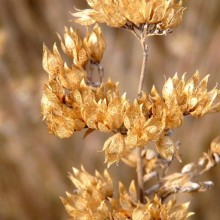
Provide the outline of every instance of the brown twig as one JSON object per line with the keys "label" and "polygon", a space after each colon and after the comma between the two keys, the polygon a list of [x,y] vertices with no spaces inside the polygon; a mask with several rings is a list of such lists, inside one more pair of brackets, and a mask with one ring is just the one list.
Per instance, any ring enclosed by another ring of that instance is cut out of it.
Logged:
{"label": "brown twig", "polygon": [[138,97],[140,97],[142,89],[143,89],[144,77],[146,73],[146,68],[148,53],[148,47],[145,41],[146,41],[145,39],[141,39],[141,42],[143,50],[143,56],[142,67],[140,76],[139,80],[138,93]]}
{"label": "brown twig", "polygon": [[143,171],[143,167],[141,155],[141,149],[139,148],[136,149],[137,163],[136,171],[137,173],[138,189],[138,195],[139,201],[143,203],[144,201],[144,182],[143,175],[144,177]]}
{"label": "brown twig", "polygon": [[[148,47],[146,43],[146,29],[145,27],[142,33],[141,38],[142,39],[140,39],[143,50],[143,59],[141,71],[138,88],[138,98],[139,96],[140,98],[142,89],[143,89],[144,77],[146,73],[146,68],[148,53]],[[136,167],[137,174],[139,198],[140,202],[144,202],[144,180],[143,176],[144,176],[142,159],[141,154],[141,149],[139,148],[136,149],[137,163],[137,169]]]}

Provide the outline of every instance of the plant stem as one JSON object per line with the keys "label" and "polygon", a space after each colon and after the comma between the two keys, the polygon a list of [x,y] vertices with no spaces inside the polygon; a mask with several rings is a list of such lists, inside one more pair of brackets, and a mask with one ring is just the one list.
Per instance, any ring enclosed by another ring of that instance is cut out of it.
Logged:
{"label": "plant stem", "polygon": [[[142,160],[141,155],[141,149],[139,148],[136,149],[137,162],[136,173],[137,171],[138,189],[138,193],[139,201],[143,203],[144,201],[144,183],[143,176],[144,176]],[[144,78],[144,77],[146,73],[146,68],[148,53],[148,47],[146,43],[146,38],[144,35],[140,40],[142,45],[143,51],[143,58],[141,71],[138,88],[138,95],[139,99],[141,96],[141,92],[143,88]]]}
{"label": "plant stem", "polygon": [[143,203],[144,201],[144,189],[143,174],[143,167],[141,155],[141,149],[137,147],[136,149],[137,163],[136,172],[137,172],[138,188],[138,197],[140,202]]}
{"label": "plant stem", "polygon": [[146,68],[148,53],[148,47],[145,41],[145,39],[141,39],[141,42],[143,50],[143,56],[142,67],[139,81],[138,90],[138,97],[140,97],[142,89],[143,89],[144,77],[146,73]]}

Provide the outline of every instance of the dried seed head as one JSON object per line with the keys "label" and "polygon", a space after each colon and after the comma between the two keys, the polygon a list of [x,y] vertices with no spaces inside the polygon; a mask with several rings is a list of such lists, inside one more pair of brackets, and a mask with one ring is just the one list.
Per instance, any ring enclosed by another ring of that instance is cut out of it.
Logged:
{"label": "dried seed head", "polygon": [[59,37],[61,41],[62,50],[63,50],[65,54],[73,58],[73,62],[77,67],[84,67],[87,63],[89,59],[87,53],[86,49],[84,48],[82,39],[80,37],[76,31],[72,31],[74,30],[71,28],[69,29],[65,28],[64,39],[64,43],[61,38],[62,37]]}
{"label": "dried seed head", "polygon": [[90,25],[96,22],[101,23],[105,23],[112,27],[121,27],[127,24],[133,24],[137,25],[146,24],[155,24],[163,30],[167,29],[172,28],[178,25],[182,22],[183,13],[185,8],[182,5],[182,1],[177,2],[174,0],[152,0],[144,1],[146,0],[136,1],[121,0],[109,1],[102,0],[100,1],[96,1],[86,0],[92,9],[80,10],[72,15],[77,17],[76,22],[82,25]]}
{"label": "dried seed head", "polygon": [[106,47],[106,44],[104,39],[102,35],[102,33],[100,28],[97,23],[94,27],[92,32],[87,34],[87,36],[88,37],[84,38],[84,45],[87,51],[88,56],[89,54],[89,58],[92,62],[96,63],[98,63],[101,61],[104,51]]}
{"label": "dried seed head", "polygon": [[62,201],[69,215],[70,219],[109,219],[121,219],[119,220],[132,219],[138,220],[147,219],[147,220],[154,219],[177,219],[184,220],[193,214],[188,211],[189,202],[177,206],[174,201],[168,201],[163,203],[156,195],[152,200],[148,199],[146,204],[138,203],[137,195],[137,191],[133,180],[131,183],[128,192],[122,183],[119,183],[119,189],[117,198],[114,197],[113,184],[111,178],[106,170],[102,176],[100,173],[96,172],[94,176],[91,175],[82,168],[79,170],[73,168],[73,174],[70,174],[70,178],[76,189],[73,193],[67,193],[66,198],[61,198]]}
{"label": "dried seed head", "polygon": [[[185,79],[185,74],[180,80],[177,75],[166,80],[162,90],[162,95],[160,95],[154,86],[149,95],[143,93],[141,98],[134,101],[134,103],[129,103],[125,95],[120,96],[118,85],[110,80],[106,83],[97,84],[90,84],[84,67],[90,58],[94,62],[99,62],[102,56],[105,46],[104,40],[102,36],[100,28],[96,25],[91,33],[82,41],[78,34],[71,29],[65,29],[64,42],[61,42],[62,48],[65,53],[73,58],[73,64],[70,68],[64,63],[58,50],[55,44],[52,52],[44,45],[43,66],[49,75],[49,80],[44,89],[44,94],[42,100],[42,113],[47,123],[50,132],[62,138],[71,136],[74,131],[79,131],[86,127],[92,130],[98,130],[102,132],[116,132],[117,134],[107,140],[104,146],[106,161],[109,165],[120,160],[130,150],[135,147],[142,147],[150,141],[156,141],[157,149],[161,156],[170,162],[174,155],[180,161],[178,150],[167,131],[181,125],[183,121],[183,116],[189,114],[198,117],[208,113],[220,110],[220,102],[217,102],[219,91],[215,88],[209,92],[207,89],[208,75],[200,81],[198,72],[196,72],[192,78],[187,81]],[[218,162],[219,149],[218,144],[213,143],[210,149]],[[86,56],[81,56],[84,52],[81,51],[85,51]],[[147,167],[149,173],[151,168]],[[208,164],[213,165],[213,161]]]}

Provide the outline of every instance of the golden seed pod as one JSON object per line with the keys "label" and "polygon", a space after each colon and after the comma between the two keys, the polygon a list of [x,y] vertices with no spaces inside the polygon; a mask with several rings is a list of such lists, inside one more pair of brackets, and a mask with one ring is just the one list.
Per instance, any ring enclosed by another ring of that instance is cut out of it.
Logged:
{"label": "golden seed pod", "polygon": [[71,28],[68,30],[65,26],[64,41],[62,41],[61,37],[58,35],[61,41],[62,50],[63,50],[65,54],[73,58],[73,63],[78,67],[85,67],[89,59],[85,48],[84,48],[82,39],[79,37],[78,33]]}
{"label": "golden seed pod", "polygon": [[44,69],[49,75],[49,79],[53,79],[57,77],[59,75],[63,75],[64,68],[64,64],[60,54],[57,48],[56,44],[54,44],[53,48],[53,52],[50,51],[46,46],[47,45],[43,45],[43,55],[42,64]]}
{"label": "golden seed pod", "polygon": [[125,138],[122,134],[118,133],[119,134],[116,134],[106,140],[104,145],[103,147],[103,151],[105,151],[105,162],[107,162],[109,167],[113,163],[117,162],[116,163],[122,158],[125,151]]}
{"label": "golden seed pod", "polygon": [[84,45],[87,51],[87,55],[88,54],[91,61],[95,63],[99,63],[101,61],[104,51],[106,47],[106,44],[102,34],[101,29],[98,25],[97,23],[94,27],[92,32],[87,34],[87,35],[84,39]]}

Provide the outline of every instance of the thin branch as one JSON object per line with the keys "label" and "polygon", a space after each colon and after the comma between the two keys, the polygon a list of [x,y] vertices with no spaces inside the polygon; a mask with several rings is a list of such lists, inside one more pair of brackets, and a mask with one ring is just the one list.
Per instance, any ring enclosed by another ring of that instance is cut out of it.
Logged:
{"label": "thin branch", "polygon": [[148,53],[148,47],[145,41],[145,39],[141,39],[141,42],[143,50],[143,56],[142,67],[140,76],[139,81],[138,92],[138,96],[142,95],[141,94],[142,88],[143,90],[144,77],[146,73],[146,68]]}
{"label": "thin branch", "polygon": [[[144,176],[142,159],[141,154],[141,149],[139,148],[136,149],[137,163],[137,169],[136,167],[137,174],[138,186],[138,190],[139,198],[140,202],[144,202]],[[142,45],[143,51],[143,59],[141,71],[138,88],[138,98],[139,96],[140,98],[142,89],[143,89],[144,77],[146,73],[146,68],[148,53],[148,47],[146,43],[146,28],[143,29],[142,35],[140,40]]]}
{"label": "thin branch", "polygon": [[143,203],[144,201],[144,182],[143,165],[141,155],[141,149],[137,147],[136,149],[137,163],[136,171],[137,173],[138,189],[138,195],[139,201]]}
{"label": "thin branch", "polygon": [[[133,24],[127,24],[123,27],[126,29],[132,32],[140,41],[142,46],[143,52],[143,58],[142,65],[139,82],[138,87],[138,98],[140,98],[142,89],[143,89],[144,77],[146,73],[146,67],[148,55],[148,47],[146,43],[146,38],[148,37],[149,27],[151,27],[147,24],[141,25],[142,26],[137,26],[132,23]],[[145,198],[144,195],[144,173],[142,159],[141,154],[142,150],[139,148],[136,149],[137,164],[136,168],[138,185],[138,197],[140,202],[144,203]]]}
{"label": "thin branch", "polygon": [[129,31],[133,34],[136,36],[134,37],[138,37],[136,38],[140,40],[141,37],[140,37],[138,32],[140,32],[140,28],[136,28],[135,26],[126,24],[127,25],[125,25],[122,27]]}

